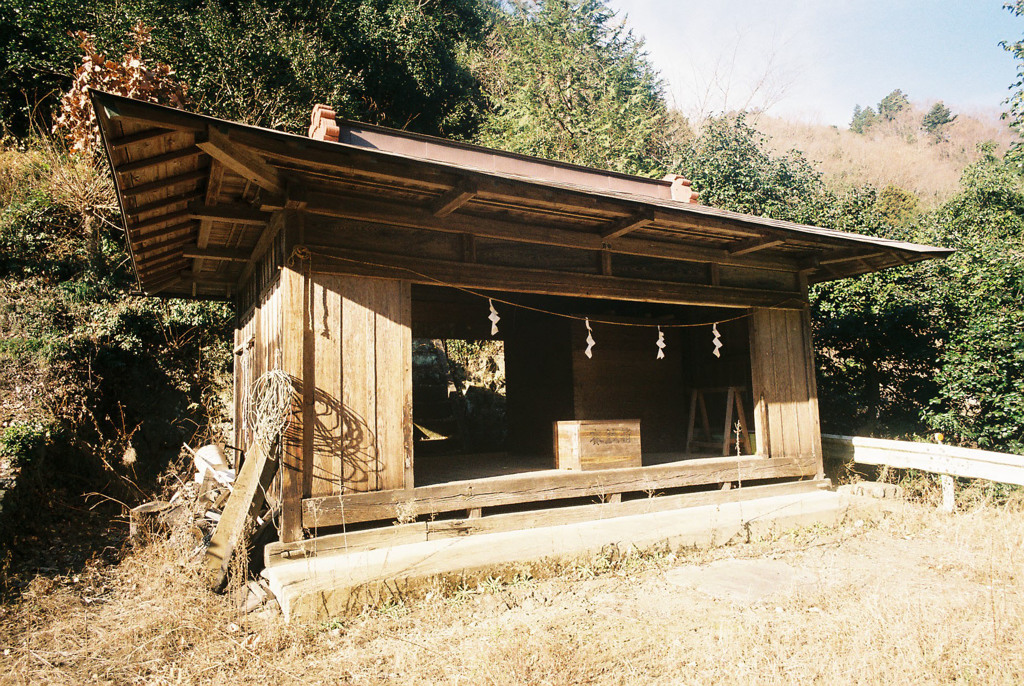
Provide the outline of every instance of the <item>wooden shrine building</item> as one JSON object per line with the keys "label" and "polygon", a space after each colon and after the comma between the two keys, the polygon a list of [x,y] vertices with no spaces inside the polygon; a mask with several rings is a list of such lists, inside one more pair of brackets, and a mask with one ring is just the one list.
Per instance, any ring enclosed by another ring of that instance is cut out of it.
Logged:
{"label": "wooden shrine building", "polygon": [[[556,522],[560,505],[625,502],[653,496],[814,478],[822,472],[822,456],[807,300],[807,285],[947,255],[947,250],[750,216],[700,205],[686,180],[640,178],[334,119],[328,109],[315,110],[311,138],[252,127],[94,91],[92,96],[121,204],[131,254],[142,292],[163,297],[225,299],[235,303],[235,446],[247,446],[252,438],[243,416],[246,391],[267,370],[282,369],[292,380],[296,397],[273,495],[280,509],[280,540],[285,546],[347,526],[350,531],[401,522],[544,510]],[[504,354],[506,445],[500,452],[419,457],[420,406],[413,374],[414,339],[491,340],[492,305]]]}

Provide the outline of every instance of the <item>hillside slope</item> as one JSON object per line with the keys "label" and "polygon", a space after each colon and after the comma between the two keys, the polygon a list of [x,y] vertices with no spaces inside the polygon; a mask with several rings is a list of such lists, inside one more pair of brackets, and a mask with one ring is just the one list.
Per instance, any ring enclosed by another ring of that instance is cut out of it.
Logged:
{"label": "hillside slope", "polygon": [[768,145],[776,154],[795,149],[803,152],[832,186],[872,184],[880,189],[892,184],[912,193],[920,200],[923,210],[935,207],[957,192],[963,168],[983,157],[978,145],[991,141],[999,153],[1006,151],[1015,135],[995,113],[972,115],[962,113],[951,123],[945,126],[939,141],[921,128],[921,121],[928,108],[915,106],[901,112],[895,120],[877,123],[861,134],[846,128],[790,120],[763,115],[756,118],[755,127],[769,138]]}

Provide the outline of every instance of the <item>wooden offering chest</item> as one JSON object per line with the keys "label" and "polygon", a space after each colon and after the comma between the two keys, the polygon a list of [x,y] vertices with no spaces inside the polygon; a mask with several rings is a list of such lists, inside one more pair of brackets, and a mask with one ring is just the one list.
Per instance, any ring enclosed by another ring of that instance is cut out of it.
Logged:
{"label": "wooden offering chest", "polygon": [[584,420],[555,422],[555,449],[556,465],[558,469],[583,471],[614,468],[641,467],[640,419],[629,420]]}

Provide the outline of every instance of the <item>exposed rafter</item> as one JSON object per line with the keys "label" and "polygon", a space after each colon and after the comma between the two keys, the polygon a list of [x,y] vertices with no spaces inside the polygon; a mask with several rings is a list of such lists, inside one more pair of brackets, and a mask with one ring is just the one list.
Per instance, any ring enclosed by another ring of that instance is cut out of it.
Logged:
{"label": "exposed rafter", "polygon": [[431,213],[436,217],[446,217],[470,201],[478,192],[477,185],[471,181],[467,180],[463,180],[449,191],[445,193],[432,204],[431,209]]}
{"label": "exposed rafter", "polygon": [[267,191],[276,194],[284,194],[285,184],[277,170],[252,151],[233,142],[230,137],[213,126],[209,126],[205,135],[197,136],[197,146],[232,171]]}
{"label": "exposed rafter", "polygon": [[136,186],[122,188],[121,193],[125,196],[133,196],[150,193],[151,192],[169,190],[182,185],[206,179],[207,173],[205,169],[201,169],[195,171],[187,172],[173,176]]}
{"label": "exposed rafter", "polygon": [[126,174],[139,171],[157,166],[191,159],[200,155],[204,152],[195,146],[191,146],[187,148],[123,164],[117,167],[118,174]]}
{"label": "exposed rafter", "polygon": [[193,246],[184,248],[183,257],[190,259],[202,259],[214,261],[244,262],[248,262],[251,258],[249,251],[226,248],[206,248],[204,249]]}
{"label": "exposed rafter", "polygon": [[204,203],[194,202],[189,204],[187,214],[193,219],[227,222],[238,225],[263,226],[270,220],[270,215],[255,209],[250,206],[241,204],[233,205],[227,205],[209,206]]}
{"label": "exposed rafter", "polygon": [[116,149],[139,143],[150,142],[178,132],[173,130],[164,128],[155,128],[142,131],[115,139],[110,142],[111,147]]}
{"label": "exposed rafter", "polygon": [[612,225],[601,231],[601,237],[606,240],[610,240],[624,235],[630,232],[644,227],[654,222],[655,218],[653,210],[645,209],[630,217],[624,218],[613,223]]}
{"label": "exposed rafter", "polygon": [[785,242],[782,238],[771,236],[770,235],[751,239],[739,241],[728,247],[728,252],[733,255],[742,255],[777,246]]}

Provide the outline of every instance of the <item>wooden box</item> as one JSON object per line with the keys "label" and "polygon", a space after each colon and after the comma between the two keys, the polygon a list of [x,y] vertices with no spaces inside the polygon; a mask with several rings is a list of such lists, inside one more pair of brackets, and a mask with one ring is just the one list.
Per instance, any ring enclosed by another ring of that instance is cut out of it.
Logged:
{"label": "wooden box", "polygon": [[640,420],[583,420],[555,422],[554,439],[554,449],[557,468],[567,470],[595,470],[641,466]]}

